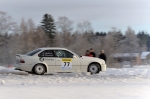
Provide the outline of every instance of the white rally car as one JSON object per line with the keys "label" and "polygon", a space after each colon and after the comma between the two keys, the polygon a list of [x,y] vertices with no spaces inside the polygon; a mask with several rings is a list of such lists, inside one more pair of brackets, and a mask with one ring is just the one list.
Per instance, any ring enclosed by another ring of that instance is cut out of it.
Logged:
{"label": "white rally car", "polygon": [[73,52],[67,49],[63,48],[53,48],[49,47],[51,48],[39,48],[28,53],[24,55],[17,54],[16,57],[16,68],[14,69],[24,71],[41,75],[45,73],[63,72],[90,72],[91,74],[95,74],[100,72],[101,71],[106,71],[106,65],[104,60],[98,58],[82,56],[79,56]]}

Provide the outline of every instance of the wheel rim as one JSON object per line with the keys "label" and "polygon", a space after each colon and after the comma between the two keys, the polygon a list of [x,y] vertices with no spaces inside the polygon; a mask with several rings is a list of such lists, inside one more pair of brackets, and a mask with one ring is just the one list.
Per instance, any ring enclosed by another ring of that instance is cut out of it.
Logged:
{"label": "wheel rim", "polygon": [[97,65],[93,64],[92,64],[89,69],[90,72],[93,73],[97,73],[98,69]]}
{"label": "wheel rim", "polygon": [[35,72],[38,74],[40,74],[44,73],[44,67],[41,65],[37,65],[35,68]]}

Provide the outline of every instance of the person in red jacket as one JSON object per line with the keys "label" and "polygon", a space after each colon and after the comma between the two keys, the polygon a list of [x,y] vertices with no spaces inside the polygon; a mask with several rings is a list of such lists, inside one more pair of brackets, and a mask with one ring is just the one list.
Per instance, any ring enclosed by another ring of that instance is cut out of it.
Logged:
{"label": "person in red jacket", "polygon": [[90,55],[91,53],[92,57],[96,57],[96,55],[93,49],[91,47],[90,51]]}
{"label": "person in red jacket", "polygon": [[87,50],[84,56],[94,57],[92,56],[94,55],[90,54],[89,50]]}

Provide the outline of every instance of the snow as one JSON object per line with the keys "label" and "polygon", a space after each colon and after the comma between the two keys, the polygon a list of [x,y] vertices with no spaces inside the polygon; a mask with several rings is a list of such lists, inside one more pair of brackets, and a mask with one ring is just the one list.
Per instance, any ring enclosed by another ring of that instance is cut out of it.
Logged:
{"label": "snow", "polygon": [[113,54],[112,57],[118,58],[119,57],[131,57],[129,56],[135,57],[139,56],[140,53],[130,53],[132,54],[128,53],[115,53],[117,54]]}
{"label": "snow", "polygon": [[149,56],[150,52],[142,52],[141,55],[141,59],[146,59],[146,58],[148,54]]}
{"label": "snow", "polygon": [[111,98],[118,99],[149,99],[150,97],[150,68],[149,64],[144,66],[134,66],[134,68],[118,68],[120,69],[112,68],[107,68],[107,72],[99,72],[101,73],[95,75],[91,75],[88,73],[59,73],[42,75],[35,75],[26,73],[26,72],[14,70],[14,68],[8,68],[0,66],[0,99],[53,99],[101,99],[113,99]]}

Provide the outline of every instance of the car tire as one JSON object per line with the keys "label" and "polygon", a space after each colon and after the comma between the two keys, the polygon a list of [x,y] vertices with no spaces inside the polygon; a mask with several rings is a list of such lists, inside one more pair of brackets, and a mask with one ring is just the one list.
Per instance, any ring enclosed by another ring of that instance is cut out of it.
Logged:
{"label": "car tire", "polygon": [[89,69],[88,71],[92,74],[96,74],[99,73],[100,70],[98,64],[94,63],[92,64],[90,64]]}
{"label": "car tire", "polygon": [[45,67],[41,64],[37,64],[34,68],[34,73],[38,75],[43,75],[45,72]]}

